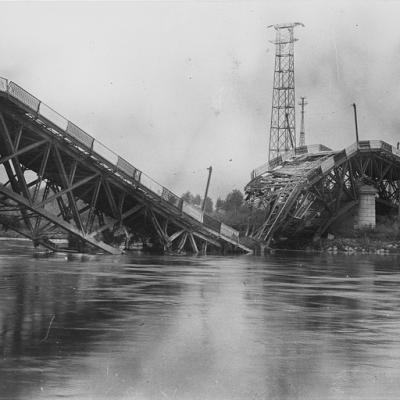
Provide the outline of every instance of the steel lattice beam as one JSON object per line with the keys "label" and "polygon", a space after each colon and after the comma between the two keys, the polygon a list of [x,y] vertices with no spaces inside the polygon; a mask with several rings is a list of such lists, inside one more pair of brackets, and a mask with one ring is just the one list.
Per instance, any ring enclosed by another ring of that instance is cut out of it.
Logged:
{"label": "steel lattice beam", "polygon": [[0,211],[0,223],[32,239],[35,244],[41,244],[53,250],[61,249],[53,240],[58,234],[69,239],[69,250],[86,251],[97,249],[113,254],[120,253],[121,235],[126,237],[125,244],[129,238],[146,243],[150,240],[161,242],[166,250],[188,251],[197,252],[211,246],[215,251],[229,245],[233,251],[252,252],[249,248],[239,242],[239,232],[211,218],[203,218],[203,214],[163,187],[75,125],[14,83],[0,77],[0,183],[0,203],[3,207]]}
{"label": "steel lattice beam", "polygon": [[[374,142],[364,141],[358,148],[354,145],[340,152],[331,152],[326,155],[300,155],[291,161],[283,162],[279,170],[267,172],[252,181],[247,185],[246,190],[248,201],[255,207],[264,207],[266,211],[265,221],[257,226],[252,226],[253,238],[269,243],[272,239],[279,240],[279,236],[304,235],[305,228],[317,237],[323,234],[329,227],[336,220],[358,204],[358,189],[360,185],[372,185],[378,189],[378,201],[386,206],[399,207],[400,201],[400,152],[393,147],[383,142]],[[372,147],[372,142],[376,147]],[[298,173],[303,170],[303,174]]]}

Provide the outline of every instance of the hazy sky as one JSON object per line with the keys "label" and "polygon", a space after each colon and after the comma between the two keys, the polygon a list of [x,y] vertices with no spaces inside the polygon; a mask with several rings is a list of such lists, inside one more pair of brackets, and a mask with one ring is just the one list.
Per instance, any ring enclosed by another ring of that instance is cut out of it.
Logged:
{"label": "hazy sky", "polygon": [[[296,29],[295,67],[296,75],[296,97],[306,96],[309,104],[306,109],[306,140],[307,144],[322,143],[337,150],[354,142],[354,124],[351,104],[356,101],[358,108],[360,139],[381,139],[394,144],[400,140],[400,1],[218,1],[168,1],[148,2],[81,2],[71,3],[49,2],[0,2],[0,75],[16,82],[158,181],[179,195],[187,190],[203,195],[207,177],[207,167],[212,165],[214,170],[210,188],[210,197],[224,196],[234,188],[242,190],[249,179],[250,171],[266,161],[267,155],[272,94],[274,47],[269,41],[274,39],[274,30],[266,27],[271,24],[299,21],[306,27]],[[301,123],[297,108],[297,131]]]}

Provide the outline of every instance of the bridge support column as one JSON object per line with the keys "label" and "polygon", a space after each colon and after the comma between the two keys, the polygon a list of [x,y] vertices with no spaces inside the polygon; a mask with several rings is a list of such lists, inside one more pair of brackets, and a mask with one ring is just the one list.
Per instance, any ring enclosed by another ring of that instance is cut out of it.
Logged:
{"label": "bridge support column", "polygon": [[371,228],[375,228],[376,224],[375,200],[375,196],[378,190],[372,186],[364,185],[359,188],[359,203],[358,212],[356,216],[355,223],[355,228],[364,228],[368,227]]}

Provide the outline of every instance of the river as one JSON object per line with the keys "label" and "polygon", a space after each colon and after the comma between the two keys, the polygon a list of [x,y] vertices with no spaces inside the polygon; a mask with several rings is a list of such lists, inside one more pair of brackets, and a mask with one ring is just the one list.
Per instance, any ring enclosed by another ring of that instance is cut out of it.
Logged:
{"label": "river", "polygon": [[287,253],[279,253],[263,257],[249,256],[153,256],[134,254],[119,256],[44,255],[35,253],[29,242],[4,240],[0,244],[0,399],[178,399],[220,400],[245,399],[399,399],[400,392],[400,258],[393,256],[369,256]]}

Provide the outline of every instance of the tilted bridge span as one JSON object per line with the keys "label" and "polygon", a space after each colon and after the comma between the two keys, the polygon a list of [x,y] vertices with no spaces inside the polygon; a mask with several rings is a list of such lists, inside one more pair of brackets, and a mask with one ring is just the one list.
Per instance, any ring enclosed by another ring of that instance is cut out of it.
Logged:
{"label": "tilted bridge span", "polygon": [[[95,249],[105,253],[116,254],[120,253],[121,236],[134,240],[139,239],[160,250],[178,252],[189,251],[194,253],[211,251],[233,251],[249,253],[250,249],[240,243],[239,232],[207,215],[197,208],[189,204],[139,170],[74,124],[13,82],[0,77],[0,169],[0,176],[3,181],[0,185],[0,223],[32,239],[35,245],[42,245],[54,251],[64,250],[54,238],[56,233],[63,233],[70,238],[69,247],[77,251],[91,251]],[[19,223],[14,223],[17,214]]]}
{"label": "tilted bridge span", "polygon": [[251,179],[245,189],[248,201],[254,208],[264,210],[265,217],[262,223],[254,224],[249,235],[258,241],[267,245],[278,242],[282,239],[312,237],[317,240],[332,224],[359,204],[361,186],[371,187],[376,193],[376,203],[381,209],[392,210],[397,214],[400,201],[400,149],[378,139],[359,141],[340,151],[333,151],[322,145],[303,146],[279,156],[252,172]]}

